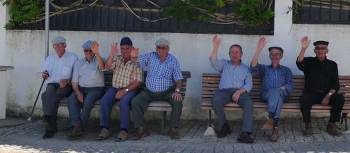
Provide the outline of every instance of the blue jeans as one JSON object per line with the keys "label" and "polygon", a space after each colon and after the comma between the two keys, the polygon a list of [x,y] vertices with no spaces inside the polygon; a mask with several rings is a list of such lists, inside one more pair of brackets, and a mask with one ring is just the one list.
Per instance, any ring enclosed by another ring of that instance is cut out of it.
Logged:
{"label": "blue jeans", "polygon": [[70,121],[72,126],[77,126],[75,125],[80,124],[84,127],[87,123],[88,119],[89,119],[91,110],[93,107],[95,102],[102,97],[104,87],[80,87],[80,91],[82,92],[84,99],[83,103],[80,103],[77,98],[76,94],[73,92],[68,98],[68,106]]}
{"label": "blue jeans", "polygon": [[[218,118],[219,126],[221,127],[227,122],[224,110],[224,105],[228,104],[228,103],[232,102],[232,97],[233,93],[237,91],[239,89],[230,88],[228,89],[219,89],[216,91],[212,100],[212,105],[215,112]],[[238,102],[238,104],[242,107],[243,111],[243,121],[242,132],[246,132],[251,133],[253,132],[253,114],[252,101],[248,93],[246,92],[245,92],[240,95]]]}
{"label": "blue jeans", "polygon": [[[116,93],[120,90],[125,90],[121,88],[118,88],[110,87],[102,98],[101,100],[100,113],[100,127],[109,129],[110,127],[110,116],[113,106],[116,102],[115,97]],[[133,97],[135,96],[136,92],[134,91],[128,91],[120,100],[120,129],[126,129],[126,131],[129,127],[129,120],[130,104]]]}
{"label": "blue jeans", "polygon": [[284,90],[277,88],[271,88],[273,89],[269,89],[267,92],[263,92],[262,97],[263,100],[267,102],[268,108],[269,118],[273,119],[274,121],[274,126],[277,127],[278,127],[279,123],[279,120],[281,112],[281,108],[285,99],[288,95],[288,93]]}

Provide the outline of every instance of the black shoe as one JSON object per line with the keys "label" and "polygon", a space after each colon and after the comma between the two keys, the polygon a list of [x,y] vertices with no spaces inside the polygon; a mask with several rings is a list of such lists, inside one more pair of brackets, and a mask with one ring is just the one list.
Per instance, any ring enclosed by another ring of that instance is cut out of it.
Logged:
{"label": "black shoe", "polygon": [[302,130],[303,136],[308,137],[312,136],[313,132],[312,130],[311,123],[305,123],[305,127],[303,131]]}
{"label": "black shoe", "polygon": [[51,138],[55,135],[55,131],[45,131],[45,133],[42,138],[44,139]]}
{"label": "black shoe", "polygon": [[240,142],[245,143],[254,143],[254,141],[255,141],[253,136],[251,135],[253,134],[249,134],[246,132],[242,132],[238,138],[237,140]]}
{"label": "black shoe", "polygon": [[217,133],[217,137],[220,138],[227,137],[225,136],[229,135],[232,131],[230,127],[226,122],[221,128],[220,130],[215,133]]}

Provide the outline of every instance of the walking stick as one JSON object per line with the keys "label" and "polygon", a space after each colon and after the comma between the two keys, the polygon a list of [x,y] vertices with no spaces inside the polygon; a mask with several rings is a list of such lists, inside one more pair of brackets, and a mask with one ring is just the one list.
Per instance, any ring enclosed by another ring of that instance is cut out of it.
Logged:
{"label": "walking stick", "polygon": [[30,115],[27,120],[30,121],[31,121],[32,116],[35,108],[36,106],[36,104],[38,100],[40,94],[44,83],[45,82],[45,78],[43,78],[39,91],[37,95],[33,106],[31,111]]}

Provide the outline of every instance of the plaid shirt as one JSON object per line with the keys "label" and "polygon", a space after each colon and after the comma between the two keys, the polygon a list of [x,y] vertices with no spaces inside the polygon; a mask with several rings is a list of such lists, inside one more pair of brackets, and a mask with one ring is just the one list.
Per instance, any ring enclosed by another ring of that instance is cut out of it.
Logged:
{"label": "plaid shirt", "polygon": [[143,80],[143,73],[141,69],[137,63],[132,63],[134,62],[129,61],[124,64],[123,57],[120,55],[113,57],[112,67],[113,73],[113,77],[112,86],[116,88],[123,88],[128,86],[132,81],[137,80],[142,82]]}
{"label": "plaid shirt", "polygon": [[155,52],[151,52],[140,56],[139,61],[141,68],[147,71],[146,84],[147,89],[148,89],[153,92],[162,92],[167,90],[173,86],[175,81],[182,80],[183,78],[181,71],[180,66],[177,60],[173,55],[169,54],[168,55],[166,59],[162,64],[157,53]]}

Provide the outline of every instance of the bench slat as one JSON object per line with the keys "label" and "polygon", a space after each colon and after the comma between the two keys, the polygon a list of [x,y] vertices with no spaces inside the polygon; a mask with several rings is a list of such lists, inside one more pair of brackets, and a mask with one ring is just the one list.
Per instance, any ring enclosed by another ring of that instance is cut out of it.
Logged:
{"label": "bench slat", "polygon": [[[202,101],[201,105],[202,109],[210,109],[212,108],[211,104],[211,100],[216,91],[219,87],[220,75],[216,73],[203,73],[202,78]],[[301,75],[293,75],[294,90],[293,91],[286,100],[282,107],[282,111],[291,112],[300,112],[299,105],[299,101],[304,89],[304,77]],[[253,102],[253,106],[255,111],[266,111],[267,104],[263,103],[260,97],[260,91],[262,83],[261,79],[257,76],[253,76],[253,88],[250,93]],[[343,94],[345,98],[345,103],[342,112],[350,112],[350,76],[339,76],[340,89],[338,93]],[[312,112],[329,112],[330,106],[325,106],[318,104],[312,106]],[[238,104],[232,103],[228,103],[230,104],[225,105],[225,110],[239,110],[241,109]]]}

